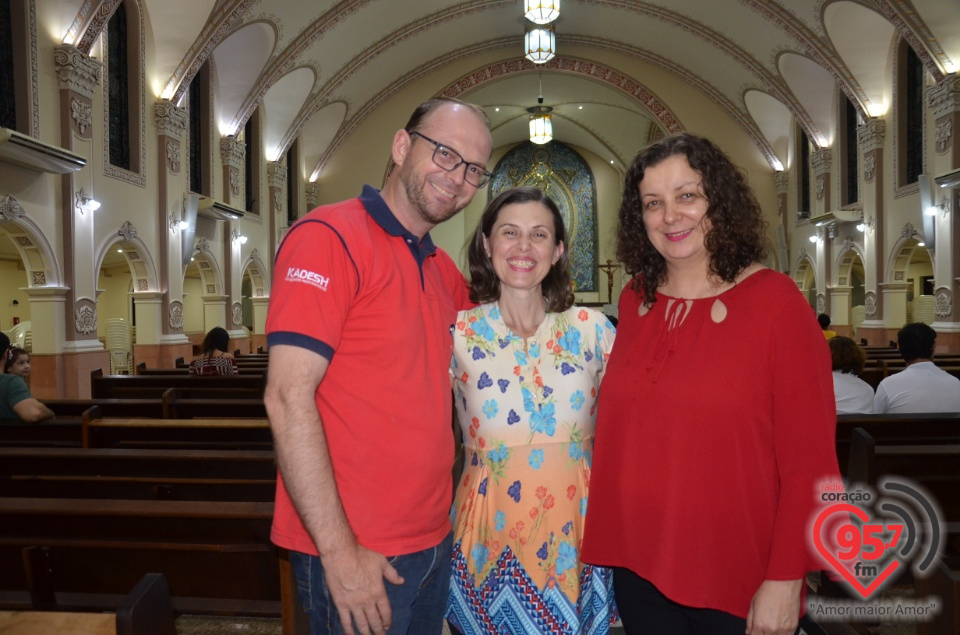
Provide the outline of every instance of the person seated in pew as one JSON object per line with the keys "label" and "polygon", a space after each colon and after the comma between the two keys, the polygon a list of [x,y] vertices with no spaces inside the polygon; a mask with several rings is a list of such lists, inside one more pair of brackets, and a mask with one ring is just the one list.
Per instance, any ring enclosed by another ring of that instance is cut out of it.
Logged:
{"label": "person seated in pew", "polygon": [[866,356],[863,350],[850,338],[843,336],[836,336],[828,341],[832,358],[833,380],[835,396],[837,407],[837,414],[873,414],[874,390],[868,383],[859,378],[864,368]]}
{"label": "person seated in pew", "polygon": [[22,348],[12,347],[8,349],[3,361],[4,374],[8,374],[20,376],[26,382],[30,372],[30,357],[28,352]]}
{"label": "person seated in pew", "polygon": [[831,324],[831,319],[828,314],[822,313],[817,316],[818,322],[826,339],[830,340],[837,337],[837,333],[829,328]]}
{"label": "person seated in pew", "polygon": [[898,349],[907,366],[904,370],[883,379],[877,388],[874,403],[874,412],[878,414],[893,413],[960,412],[960,380],[939,368],[932,362],[937,331],[927,325],[919,322],[905,325],[898,333]]}
{"label": "person seated in pew", "polygon": [[[18,419],[30,423],[34,423],[55,417],[53,411],[31,396],[29,389],[21,376],[4,372],[0,377],[0,420]],[[3,353],[5,369],[11,349],[10,341],[7,335],[0,331],[0,349]]]}
{"label": "person seated in pew", "polygon": [[199,356],[190,363],[189,371],[190,375],[206,376],[217,375],[235,375],[239,374],[238,366],[232,354],[228,352],[229,338],[228,332],[223,327],[215,327],[207,333],[204,339]]}

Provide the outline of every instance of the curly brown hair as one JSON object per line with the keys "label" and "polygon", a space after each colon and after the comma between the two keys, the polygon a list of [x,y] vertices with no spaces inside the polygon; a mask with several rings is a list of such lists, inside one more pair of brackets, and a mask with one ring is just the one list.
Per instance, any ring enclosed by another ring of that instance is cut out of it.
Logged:
{"label": "curly brown hair", "polygon": [[617,231],[617,257],[624,265],[626,273],[635,277],[630,288],[643,293],[645,304],[649,307],[655,303],[655,291],[667,281],[666,261],[649,240],[643,219],[643,209],[639,188],[646,169],[677,155],[684,156],[692,169],[702,177],[701,187],[708,204],[704,218],[711,226],[704,239],[709,258],[709,272],[726,282],[733,282],[746,267],[765,258],[767,251],[766,225],[761,208],[744,174],[721,149],[708,139],[687,133],[680,133],[666,138],[642,150],[633,161],[626,175]]}
{"label": "curly brown hair", "polygon": [[866,354],[853,339],[843,336],[836,336],[827,341],[831,352],[832,360],[832,370],[855,375],[860,375],[864,368],[866,360]]}
{"label": "curly brown hair", "polygon": [[[510,205],[531,202],[541,203],[550,211],[554,224],[555,244],[567,244],[565,226],[557,204],[546,193],[535,187],[523,186],[506,190],[493,199],[487,206],[468,245],[468,258],[471,277],[470,290],[470,300],[479,304],[497,301],[500,296],[500,282],[494,270],[493,264],[484,247],[484,237],[489,238],[501,210]],[[551,268],[541,283],[541,290],[549,312],[561,312],[572,306],[574,298],[571,289],[570,269],[568,251],[564,249],[559,259]]]}

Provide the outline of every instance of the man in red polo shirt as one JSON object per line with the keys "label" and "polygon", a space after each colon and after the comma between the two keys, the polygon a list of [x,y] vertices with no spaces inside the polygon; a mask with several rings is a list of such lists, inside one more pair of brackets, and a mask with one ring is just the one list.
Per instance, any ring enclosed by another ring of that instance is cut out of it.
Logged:
{"label": "man in red polo shirt", "polygon": [[381,192],[367,185],[358,198],[318,208],[291,227],[278,251],[267,324],[270,363],[265,400],[273,431],[280,473],[272,534],[273,542],[291,550],[291,561],[313,633],[405,633],[411,635],[440,634],[448,592],[451,543],[449,515],[454,448],[450,425],[452,406],[448,371],[452,350],[451,330],[458,310],[469,306],[467,283],[449,255],[434,246],[428,231],[464,208],[491,176],[485,167],[493,148],[488,119],[480,109],[452,99],[433,99],[419,106],[391,144],[394,166]]}

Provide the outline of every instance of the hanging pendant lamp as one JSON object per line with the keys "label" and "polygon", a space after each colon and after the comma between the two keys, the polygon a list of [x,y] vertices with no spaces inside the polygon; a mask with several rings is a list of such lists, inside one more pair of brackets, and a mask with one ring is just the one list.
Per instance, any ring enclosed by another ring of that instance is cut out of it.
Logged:
{"label": "hanging pendant lamp", "polygon": [[559,15],[559,0],[525,0],[524,5],[524,17],[534,23],[539,24],[548,24],[556,19]]}
{"label": "hanging pendant lamp", "polygon": [[552,25],[531,25],[526,28],[524,41],[525,45],[525,57],[535,64],[544,64],[555,56],[556,45],[556,41],[554,29]]}

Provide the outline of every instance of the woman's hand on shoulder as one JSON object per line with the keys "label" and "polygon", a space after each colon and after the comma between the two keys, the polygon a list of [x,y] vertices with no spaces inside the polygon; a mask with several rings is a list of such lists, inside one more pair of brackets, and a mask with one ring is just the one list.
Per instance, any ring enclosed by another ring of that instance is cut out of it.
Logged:
{"label": "woman's hand on shoulder", "polygon": [[804,580],[764,580],[753,597],[747,618],[747,626],[746,635],[793,635],[797,628],[800,612],[800,595]]}

